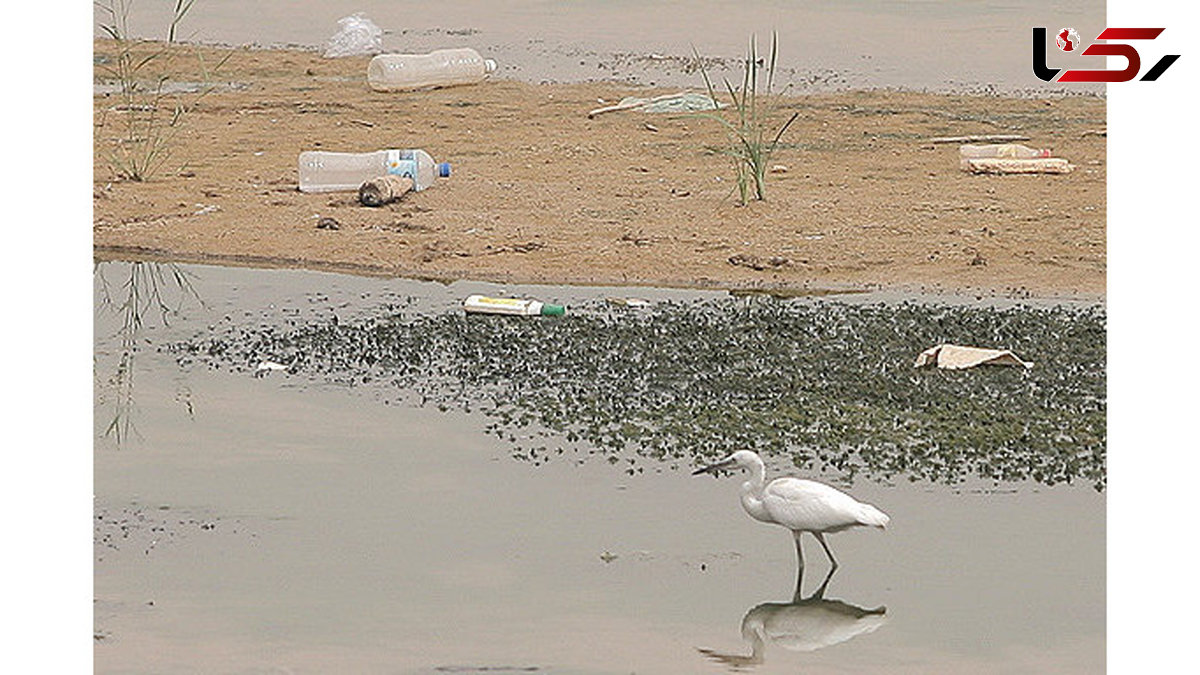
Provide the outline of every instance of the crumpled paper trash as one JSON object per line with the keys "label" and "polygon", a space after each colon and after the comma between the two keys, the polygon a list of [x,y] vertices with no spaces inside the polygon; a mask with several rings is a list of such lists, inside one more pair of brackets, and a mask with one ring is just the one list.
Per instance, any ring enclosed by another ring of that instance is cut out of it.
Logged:
{"label": "crumpled paper trash", "polygon": [[1034,364],[1020,359],[1012,351],[946,344],[942,344],[927,349],[918,356],[914,364],[916,368],[934,365],[939,368],[948,369],[964,369],[982,365],[995,365],[1022,366],[1026,368],[1032,368]]}
{"label": "crumpled paper trash", "polygon": [[360,12],[340,19],[338,23],[341,28],[330,40],[328,47],[324,54],[326,58],[377,54],[382,51],[382,30]]}

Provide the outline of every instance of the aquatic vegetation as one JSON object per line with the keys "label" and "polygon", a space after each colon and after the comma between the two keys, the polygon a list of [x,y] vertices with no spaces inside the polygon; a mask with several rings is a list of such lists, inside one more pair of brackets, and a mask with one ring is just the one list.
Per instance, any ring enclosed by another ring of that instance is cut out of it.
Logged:
{"label": "aquatic vegetation", "polygon": [[[598,304],[573,306],[571,315],[559,320],[514,320],[510,317],[411,314],[398,310],[352,322],[331,321],[279,327],[235,328],[173,347],[183,365],[200,362],[250,371],[263,359],[291,364],[292,373],[417,397],[421,403],[481,412],[493,420],[489,430],[514,444],[514,456],[536,463],[561,455],[583,458],[598,455],[635,473],[660,463],[690,464],[746,448],[804,469],[893,480],[903,478],[950,484],[974,477],[1002,482],[1035,481],[1046,485],[1083,480],[1102,490],[1106,481],[1105,316],[1102,308],[981,308],[907,303],[862,305],[823,300],[785,300],[753,297],[690,303],[668,302],[637,312]],[[915,370],[912,361],[922,349],[942,341],[1009,348],[1037,365],[1032,369],[985,367],[967,371]]]}

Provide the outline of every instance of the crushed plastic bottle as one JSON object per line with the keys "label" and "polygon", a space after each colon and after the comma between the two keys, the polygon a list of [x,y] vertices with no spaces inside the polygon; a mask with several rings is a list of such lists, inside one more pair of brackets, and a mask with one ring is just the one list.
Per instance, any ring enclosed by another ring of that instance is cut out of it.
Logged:
{"label": "crushed plastic bottle", "polygon": [[378,91],[411,90],[479,83],[497,68],[496,62],[490,59],[483,59],[473,48],[440,49],[428,54],[379,54],[368,63],[367,78],[370,87]]}
{"label": "crushed plastic bottle", "polygon": [[300,152],[298,163],[299,189],[303,192],[314,193],[344,191],[357,191],[364,182],[388,174],[404,176],[413,179],[413,191],[421,191],[433,185],[436,178],[450,176],[451,170],[449,163],[436,163],[427,152],[417,149],[390,149],[366,153],[350,153],[315,151]]}

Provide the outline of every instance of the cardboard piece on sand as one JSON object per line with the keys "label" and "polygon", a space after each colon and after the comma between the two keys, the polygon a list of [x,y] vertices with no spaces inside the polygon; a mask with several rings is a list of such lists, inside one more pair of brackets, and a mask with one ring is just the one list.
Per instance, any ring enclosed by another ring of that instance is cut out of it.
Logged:
{"label": "cardboard piece on sand", "polygon": [[1003,158],[971,158],[960,160],[962,169],[971,173],[1008,174],[1036,173],[1057,174],[1064,174],[1069,173],[1075,168],[1064,158],[1043,158],[1025,159]]}

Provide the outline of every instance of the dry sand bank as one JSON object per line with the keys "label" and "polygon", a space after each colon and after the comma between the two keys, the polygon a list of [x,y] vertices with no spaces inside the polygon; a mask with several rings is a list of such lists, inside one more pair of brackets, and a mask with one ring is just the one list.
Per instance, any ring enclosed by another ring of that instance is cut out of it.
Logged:
{"label": "dry sand bank", "polygon": [[[621,112],[587,118],[587,111],[627,95],[648,96],[666,92],[611,83],[536,85],[510,80],[416,93],[376,93],[364,84],[366,58],[326,59],[311,51],[203,48],[208,64],[233,51],[215,80],[238,84],[209,93],[184,120],[164,167],[149,183],[119,180],[107,157],[123,133],[116,95],[95,96],[94,243],[97,258],[146,258],[340,270],[351,273],[514,282],[661,285],[799,290],[852,287],[896,287],[1011,295],[1103,297],[1105,290],[1106,138],[1090,131],[1105,129],[1105,100],[1093,97],[1033,99],[872,91],[791,97],[781,102],[781,115],[801,113],[772,161],[788,168],[771,176],[767,201],[741,207],[731,192],[732,168],[710,149],[727,142],[717,123],[702,118]],[[317,195],[297,191],[297,155],[304,150],[368,151],[388,147],[419,147],[454,166],[454,175],[431,189],[381,209],[360,207],[353,193]],[[1066,176],[974,176],[959,171],[956,145],[930,145],[931,136],[1026,133],[1035,147],[1051,147],[1078,168]],[[171,74],[176,81],[198,80],[192,47],[175,47],[185,53],[164,62],[193,68]],[[96,80],[103,80],[102,62],[115,54],[112,42],[96,41]],[[337,219],[337,230],[316,228],[322,216]]]}

